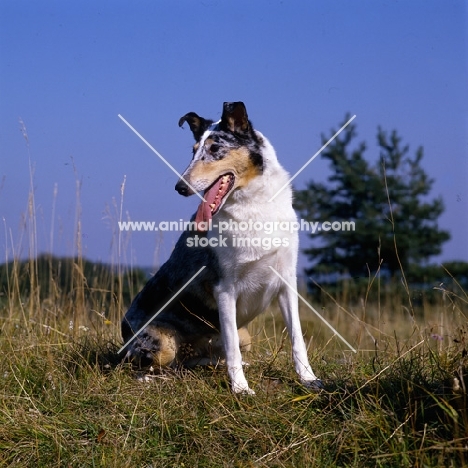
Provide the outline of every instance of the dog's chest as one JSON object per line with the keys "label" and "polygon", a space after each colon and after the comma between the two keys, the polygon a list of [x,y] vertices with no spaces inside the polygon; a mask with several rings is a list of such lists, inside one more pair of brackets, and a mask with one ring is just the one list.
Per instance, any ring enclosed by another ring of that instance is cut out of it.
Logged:
{"label": "dog's chest", "polygon": [[[265,254],[254,260],[240,262],[238,258],[239,251],[231,251],[231,257],[227,251],[222,251],[219,261],[222,272],[222,277],[220,286],[222,290],[228,290],[236,298],[237,325],[240,327],[248,323],[265,310],[277,295],[284,284],[275,272],[284,275],[285,266],[295,270],[295,259],[293,253],[290,249],[277,249],[276,251]],[[245,260],[245,251],[242,258]]]}
{"label": "dog's chest", "polygon": [[228,269],[233,265],[241,265],[277,255],[282,255],[285,251],[296,252],[298,244],[298,236],[296,232],[289,229],[297,219],[294,211],[290,205],[267,203],[258,203],[252,202],[247,205],[243,205],[239,203],[227,203],[223,210],[213,219],[213,229],[208,233],[208,237],[214,240],[211,243],[221,264]]}

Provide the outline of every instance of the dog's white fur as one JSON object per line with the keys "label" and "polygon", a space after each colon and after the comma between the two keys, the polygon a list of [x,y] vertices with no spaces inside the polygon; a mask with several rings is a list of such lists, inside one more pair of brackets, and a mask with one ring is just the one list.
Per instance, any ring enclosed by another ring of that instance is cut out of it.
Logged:
{"label": "dog's white fur", "polygon": [[[272,201],[268,201],[289,181],[289,176],[279,163],[274,149],[265,136],[256,130],[257,135],[263,140],[264,171],[262,175],[255,178],[240,190],[233,191],[213,220],[214,226],[207,236],[217,238],[221,235],[228,239],[225,246],[214,247],[222,270],[227,273],[214,289],[215,298],[219,309],[222,339],[224,346],[228,371],[234,392],[254,393],[249,387],[242,368],[242,360],[239,344],[238,329],[245,326],[266,309],[272,300],[277,297],[286,326],[292,341],[292,349],[295,368],[302,382],[306,384],[317,380],[308,359],[299,319],[297,295],[269,267],[273,267],[292,287],[297,288],[296,270],[298,251],[298,234],[282,230],[268,235],[272,237],[287,237],[287,248],[283,245],[266,250],[260,246],[256,247],[240,247],[232,245],[241,237],[259,238],[267,235],[262,231],[219,230],[215,227],[222,222],[228,223],[232,220],[238,222],[253,220],[266,223],[274,221],[292,223],[298,220],[292,206],[292,191],[289,185]],[[181,175],[195,186],[197,182],[189,179],[191,166]],[[209,137],[210,129],[202,136],[202,142]],[[197,161],[196,153],[193,162]]]}

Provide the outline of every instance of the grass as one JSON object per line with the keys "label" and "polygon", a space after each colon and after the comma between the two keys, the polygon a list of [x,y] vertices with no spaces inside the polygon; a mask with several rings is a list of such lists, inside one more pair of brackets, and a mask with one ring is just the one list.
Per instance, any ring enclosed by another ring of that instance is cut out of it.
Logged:
{"label": "grass", "polygon": [[[119,322],[129,301],[143,285],[144,274],[136,269],[122,267],[126,242],[118,233],[114,266],[90,264],[82,258],[80,243],[80,183],[77,176],[76,250],[69,260],[37,255],[37,231],[32,166],[30,162],[31,189],[24,225],[24,237],[29,244],[27,262],[18,261],[21,242],[5,252],[5,262],[0,271],[0,466],[11,467],[371,467],[451,467],[468,465],[467,367],[468,297],[454,278],[450,287],[438,286],[438,299],[414,304],[409,290],[401,294],[383,294],[378,278],[370,278],[367,289],[358,301],[350,300],[346,288],[340,292],[321,291],[320,314],[358,350],[355,354],[306,307],[301,306],[301,318],[313,370],[323,379],[327,390],[318,394],[309,392],[298,383],[290,357],[290,345],[275,305],[250,325],[254,348],[247,358],[246,374],[255,396],[232,395],[223,367],[174,370],[149,375],[139,374],[120,362],[117,352],[121,345]],[[119,202],[109,209],[109,217],[122,220],[125,179]],[[22,130],[30,155],[26,129],[22,123]],[[53,252],[53,221],[49,243]]]}
{"label": "grass", "polygon": [[[463,466],[467,463],[468,417],[466,410],[465,369],[467,364],[465,303],[463,297],[427,307],[424,316],[412,317],[403,309],[395,314],[369,306],[348,311],[333,302],[321,312],[359,349],[355,355],[325,328],[307,308],[301,311],[313,369],[326,383],[326,392],[310,394],[297,382],[290,357],[290,345],[275,307],[253,323],[250,330],[254,338],[254,348],[248,357],[247,378],[258,394],[253,397],[234,395],[230,392],[225,371],[221,368],[169,371],[144,377],[121,363],[117,351],[121,344],[118,322],[89,312],[95,299],[85,288],[80,295],[88,304],[74,314],[80,326],[70,323],[71,304],[63,300],[64,309],[55,313],[51,322],[48,301],[40,300],[31,305],[39,295],[24,296],[12,294],[9,301],[3,301],[0,343],[0,466],[60,467],[64,466],[155,467],[211,466],[215,467],[414,466]],[[10,283],[22,283],[14,275],[10,270]]]}

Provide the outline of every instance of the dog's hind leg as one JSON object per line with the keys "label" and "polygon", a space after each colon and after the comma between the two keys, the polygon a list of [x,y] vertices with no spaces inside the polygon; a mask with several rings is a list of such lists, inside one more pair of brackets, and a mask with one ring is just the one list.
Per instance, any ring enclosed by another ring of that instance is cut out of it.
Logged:
{"label": "dog's hind leg", "polygon": [[178,352],[180,341],[175,331],[171,329],[157,326],[150,324],[137,336],[129,346],[126,358],[136,366],[142,368],[153,367],[158,368],[171,366],[175,362]]}
{"label": "dog's hind leg", "polygon": [[251,349],[251,337],[246,327],[243,327],[238,330],[239,340],[239,345],[241,352],[249,352]]}

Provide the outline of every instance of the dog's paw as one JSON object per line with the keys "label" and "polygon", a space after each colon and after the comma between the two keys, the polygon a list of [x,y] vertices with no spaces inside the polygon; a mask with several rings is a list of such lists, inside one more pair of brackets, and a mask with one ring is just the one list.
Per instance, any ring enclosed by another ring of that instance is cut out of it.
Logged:
{"label": "dog's paw", "polygon": [[304,381],[303,384],[306,388],[310,390],[315,392],[319,392],[325,389],[325,388],[321,380],[320,379],[317,379],[309,381]]}
{"label": "dog's paw", "polygon": [[241,395],[255,395],[255,391],[249,388],[247,383],[243,384],[239,384],[233,383],[232,385],[232,389],[233,393]]}

